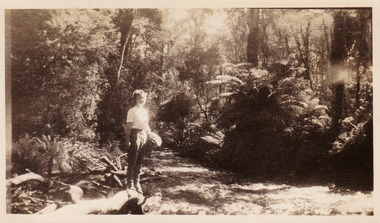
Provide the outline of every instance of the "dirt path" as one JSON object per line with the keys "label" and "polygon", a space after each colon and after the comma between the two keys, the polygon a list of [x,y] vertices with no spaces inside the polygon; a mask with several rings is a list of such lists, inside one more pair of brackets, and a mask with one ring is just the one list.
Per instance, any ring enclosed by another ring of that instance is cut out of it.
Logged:
{"label": "dirt path", "polygon": [[319,186],[301,187],[282,184],[273,184],[253,183],[246,180],[237,182],[235,175],[217,171],[210,170],[192,162],[185,158],[175,156],[170,150],[165,149],[161,151],[154,151],[151,158],[147,160],[149,168],[154,168],[156,173],[160,173],[160,177],[148,178],[143,182],[144,191],[151,193],[161,192],[163,199],[162,205],[157,214],[180,214],[215,215],[219,214],[232,215],[373,215],[374,204],[373,193],[365,193],[348,191],[342,192],[335,189],[333,190],[326,186]]}

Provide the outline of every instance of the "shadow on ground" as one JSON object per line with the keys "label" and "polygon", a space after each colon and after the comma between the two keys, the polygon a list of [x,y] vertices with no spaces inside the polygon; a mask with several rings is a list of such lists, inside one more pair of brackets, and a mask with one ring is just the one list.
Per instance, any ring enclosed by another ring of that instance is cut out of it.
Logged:
{"label": "shadow on ground", "polygon": [[149,180],[149,176],[143,183],[144,191],[150,194],[161,192],[163,197],[161,209],[155,214],[173,214],[240,215],[320,215],[324,216],[333,215],[373,215],[374,201],[373,192],[357,192],[346,189],[340,189],[332,185],[320,185],[316,183],[300,184],[292,184],[277,182],[260,182],[256,179],[243,178],[234,174],[205,168],[186,158],[175,156],[168,148],[161,151],[154,151],[151,158],[147,160],[145,168],[153,169],[159,176]]}

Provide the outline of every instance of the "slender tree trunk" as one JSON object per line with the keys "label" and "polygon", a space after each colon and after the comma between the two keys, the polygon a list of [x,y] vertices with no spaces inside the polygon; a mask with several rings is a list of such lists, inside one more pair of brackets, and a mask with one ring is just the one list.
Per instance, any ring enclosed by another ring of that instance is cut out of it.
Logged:
{"label": "slender tree trunk", "polygon": [[286,56],[289,56],[290,54],[290,52],[289,39],[287,35],[286,34],[284,39],[285,43],[286,51]]}
{"label": "slender tree trunk", "polygon": [[330,40],[329,41],[328,29],[326,25],[324,20],[323,19],[324,32],[325,36],[326,46],[327,55],[330,55],[331,51]]}
{"label": "slender tree trunk", "polygon": [[303,38],[303,41],[305,49],[305,61],[306,75],[307,79],[309,79],[310,84],[310,88],[313,89],[313,84],[310,72],[310,63],[309,54],[310,54],[309,50],[310,34],[310,30],[311,22],[309,21],[307,25],[306,32],[305,34],[302,34]]}
{"label": "slender tree trunk", "polygon": [[124,57],[126,53],[126,49],[129,42],[130,44],[130,38],[132,31],[133,13],[133,9],[121,9],[119,12],[120,25],[121,39],[121,46],[122,46],[120,54],[120,63],[117,75],[117,81],[119,80],[122,67],[124,63]]}
{"label": "slender tree trunk", "polygon": [[361,82],[361,72],[359,67],[357,68],[356,81],[356,87],[355,102],[355,106],[358,107],[359,107],[360,103],[359,102],[360,98]]}
{"label": "slender tree trunk", "polygon": [[259,9],[250,9],[249,14],[249,32],[248,36],[247,53],[247,62],[252,63],[254,67],[257,67],[258,63],[259,43]]}
{"label": "slender tree trunk", "polygon": [[371,18],[371,14],[365,11],[359,10],[358,13],[358,17],[360,18],[359,22],[360,34],[360,38],[358,46],[359,55],[357,68],[356,85],[356,94],[355,101],[356,107],[360,107],[360,97],[361,77],[363,73],[365,73],[368,68],[369,64],[373,63],[372,62],[372,56],[371,35],[372,37],[371,23],[372,19]]}
{"label": "slender tree trunk", "polygon": [[319,85],[317,81],[316,85],[319,86],[320,86],[320,92],[319,90],[320,95],[324,95],[325,91],[324,90],[324,76],[323,67],[326,61],[325,60],[325,46],[323,45],[322,44],[320,54],[321,58],[320,63],[319,62],[318,67],[320,67],[319,71],[321,71],[320,74],[320,81]]}
{"label": "slender tree trunk", "polygon": [[208,117],[207,107],[205,105],[205,108],[203,108],[202,104],[198,95],[199,94],[196,94],[196,98],[198,105],[199,106],[201,111],[205,116],[205,117],[207,124],[209,120]]}
{"label": "slender tree trunk", "polygon": [[338,136],[340,129],[340,120],[342,119],[343,109],[343,103],[345,88],[344,84],[336,84],[335,87],[335,99],[333,105],[334,114],[333,115],[333,124],[332,129],[336,136],[337,134]]}
{"label": "slender tree trunk", "polygon": [[[344,60],[346,56],[346,47],[345,32],[347,29],[345,19],[346,15],[341,12],[337,12],[334,16],[334,26],[332,42],[331,49],[331,63],[333,67],[344,68]],[[345,90],[345,86],[343,81],[338,81],[334,83],[335,87],[335,98],[333,102],[333,121],[332,130],[333,136],[337,136],[340,131],[340,120],[342,119],[344,98]],[[333,75],[338,75],[337,73]]]}
{"label": "slender tree trunk", "polygon": [[121,56],[119,69],[118,70],[117,79],[118,81],[120,77],[120,73],[123,65],[124,59],[125,50],[131,33],[131,29],[127,34],[126,39],[123,46]]}
{"label": "slender tree trunk", "polygon": [[260,44],[260,48],[262,53],[262,68],[266,68],[265,69],[269,66],[267,66],[269,57],[268,40],[269,38],[267,34],[267,24],[264,20],[264,18],[260,18],[261,23],[262,27],[261,35],[259,37],[261,40]]}
{"label": "slender tree trunk", "polygon": [[47,168],[48,166],[47,172],[49,177],[51,177],[53,164],[53,161],[54,159],[52,155],[49,159],[48,164]]}
{"label": "slender tree trunk", "polygon": [[[308,79],[310,83],[310,88],[313,89],[313,85],[310,73],[309,53],[309,49],[310,31],[310,27],[311,23],[309,22],[306,29],[306,33],[304,35],[303,30],[301,26],[300,31],[302,38],[302,40],[303,44],[302,44],[300,39],[296,33],[292,27],[292,29],[294,38],[296,42],[297,46],[300,56],[301,60],[305,66],[306,70],[306,79]],[[303,49],[304,47],[304,51]]]}

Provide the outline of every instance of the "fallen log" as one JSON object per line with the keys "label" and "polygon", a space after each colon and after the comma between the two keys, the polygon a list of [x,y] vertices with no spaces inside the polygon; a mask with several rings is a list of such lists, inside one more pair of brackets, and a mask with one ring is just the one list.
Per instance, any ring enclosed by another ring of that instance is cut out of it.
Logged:
{"label": "fallen log", "polygon": [[153,213],[159,209],[162,197],[161,194],[155,194],[146,198],[140,193],[134,190],[128,190],[119,192],[112,197],[108,198],[93,200],[82,200],[84,190],[86,189],[90,190],[93,187],[91,182],[83,181],[78,182],[76,185],[70,185],[60,182],[50,180],[32,172],[7,180],[6,186],[18,185],[31,180],[36,180],[45,184],[46,183],[49,194],[54,196],[55,199],[61,197],[69,197],[69,200],[74,204],[68,204],[59,209],[57,203],[58,201],[49,205],[35,214],[44,214],[61,216],[62,215],[105,214],[112,214],[129,213],[134,212],[138,214]]}
{"label": "fallen log", "polygon": [[113,162],[109,160],[108,157],[104,156],[102,157],[101,157],[100,161],[104,162],[105,163],[110,167],[112,168],[112,170],[116,171],[120,170],[112,163]]}
{"label": "fallen log", "polygon": [[30,173],[23,174],[11,179],[6,180],[6,186],[9,187],[12,185],[18,185],[23,183],[24,182],[31,180],[36,180],[45,183],[49,183],[50,181],[50,180],[32,172],[28,172]]}
{"label": "fallen log", "polygon": [[53,194],[58,198],[62,198],[62,200],[67,200],[71,202],[77,203],[78,202],[82,199],[83,195],[83,191],[79,186],[66,184],[61,182],[55,181],[53,181],[40,175],[31,172],[24,174],[11,179],[8,179],[6,182],[7,190],[10,191],[10,187],[13,185],[17,186],[25,182],[33,180],[38,181],[44,184],[43,188]]}
{"label": "fallen log", "polygon": [[121,170],[115,171],[111,170],[111,173],[123,178],[126,178],[127,176],[127,171],[125,170]]}
{"label": "fallen log", "polygon": [[128,190],[119,192],[110,198],[94,200],[83,200],[77,203],[78,204],[67,205],[61,208],[51,212],[47,213],[47,215],[61,216],[62,215],[73,215],[96,214],[104,214],[120,210],[127,202],[131,200],[136,199],[138,205],[142,205],[144,202],[144,196],[140,193],[134,190]]}
{"label": "fallen log", "polygon": [[103,156],[100,160],[108,165],[108,166],[111,170],[109,171],[112,173],[106,173],[106,178],[112,178],[117,182],[120,187],[123,187],[124,186],[122,182],[118,176],[114,174],[112,174],[113,171],[117,171],[115,172],[121,171],[105,156]]}
{"label": "fallen log", "polygon": [[102,167],[102,168],[95,169],[91,168],[87,168],[87,170],[86,174],[90,175],[103,174],[104,174],[105,171],[106,173],[106,167]]}
{"label": "fallen log", "polygon": [[37,214],[46,214],[55,210],[58,208],[58,205],[54,203],[52,204],[47,205],[45,208],[44,208],[36,213]]}

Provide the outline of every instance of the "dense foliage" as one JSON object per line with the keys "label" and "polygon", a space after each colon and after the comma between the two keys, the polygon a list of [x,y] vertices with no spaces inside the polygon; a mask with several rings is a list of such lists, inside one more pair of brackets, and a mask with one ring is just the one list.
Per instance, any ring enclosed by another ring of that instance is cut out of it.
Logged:
{"label": "dense foliage", "polygon": [[63,172],[82,168],[80,154],[70,159],[68,154],[77,153],[75,145],[99,147],[106,153],[115,148],[124,149],[124,124],[128,108],[132,108],[131,93],[136,89],[143,89],[149,92],[148,99],[152,129],[162,136],[167,145],[211,165],[255,176],[304,176],[334,172],[340,176],[353,175],[368,188],[372,187],[373,168],[370,164],[373,158],[372,114],[372,13],[370,9],[236,9],[96,9],[26,10],[9,10],[6,15],[7,29],[10,35],[11,52],[5,52],[11,63],[10,67],[12,107],[13,173],[21,173],[28,169],[40,173],[50,175],[55,164]]}

